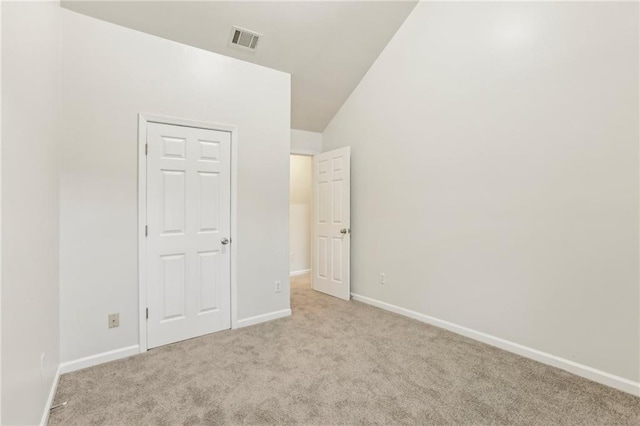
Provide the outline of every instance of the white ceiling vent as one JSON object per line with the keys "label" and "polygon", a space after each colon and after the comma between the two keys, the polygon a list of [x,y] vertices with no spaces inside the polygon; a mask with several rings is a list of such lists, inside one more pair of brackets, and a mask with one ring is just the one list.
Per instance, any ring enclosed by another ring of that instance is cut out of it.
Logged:
{"label": "white ceiling vent", "polygon": [[229,45],[233,47],[248,51],[255,51],[258,45],[259,40],[262,35],[258,33],[241,28],[237,27],[233,27],[231,33]]}

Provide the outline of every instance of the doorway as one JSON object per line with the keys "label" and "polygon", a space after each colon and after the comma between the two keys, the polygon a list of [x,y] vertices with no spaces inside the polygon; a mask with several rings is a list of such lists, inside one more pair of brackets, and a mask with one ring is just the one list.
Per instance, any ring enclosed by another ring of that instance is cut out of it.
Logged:
{"label": "doorway", "polygon": [[351,151],[349,146],[316,154],[313,157],[295,154],[290,156],[290,271],[292,288],[303,286],[346,300],[350,300],[350,242],[351,238],[350,217],[350,199],[351,195],[350,180],[350,168]]}
{"label": "doorway", "polygon": [[291,286],[311,287],[312,249],[312,235],[313,229],[312,225],[313,211],[313,183],[312,179],[313,157],[306,155],[290,155],[290,192],[289,205],[290,228],[289,232],[290,242],[289,262],[290,264]]}

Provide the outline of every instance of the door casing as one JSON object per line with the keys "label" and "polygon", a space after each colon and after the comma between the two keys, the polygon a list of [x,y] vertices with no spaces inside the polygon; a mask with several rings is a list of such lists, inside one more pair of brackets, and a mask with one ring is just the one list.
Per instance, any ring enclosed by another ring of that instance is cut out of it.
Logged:
{"label": "door casing", "polygon": [[238,246],[237,231],[237,196],[238,178],[237,174],[238,166],[238,135],[237,126],[213,123],[209,123],[183,119],[140,113],[138,117],[138,234],[138,273],[139,295],[139,349],[140,353],[146,352],[148,347],[147,340],[147,321],[146,317],[147,301],[146,241],[145,231],[147,211],[146,195],[147,187],[147,166],[146,147],[147,127],[149,123],[156,123],[230,132],[231,136],[231,172],[230,247],[230,258],[231,268],[230,272],[231,290],[231,329],[238,328],[237,309],[237,250]]}

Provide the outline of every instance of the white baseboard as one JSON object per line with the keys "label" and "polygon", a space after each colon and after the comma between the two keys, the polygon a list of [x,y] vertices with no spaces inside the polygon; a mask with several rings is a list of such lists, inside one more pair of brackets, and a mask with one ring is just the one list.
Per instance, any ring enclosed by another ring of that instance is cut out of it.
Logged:
{"label": "white baseboard", "polygon": [[132,346],[126,347],[98,354],[63,363],[61,366],[61,374],[63,374],[79,370],[116,360],[139,354],[139,345],[134,345]]}
{"label": "white baseboard", "polygon": [[291,271],[290,274],[290,276],[297,276],[306,274],[310,272],[312,270],[310,269],[305,269],[303,270]]}
{"label": "white baseboard", "polygon": [[291,309],[282,310],[243,319],[237,321],[237,328],[241,328],[273,320],[277,319],[291,316]]}
{"label": "white baseboard", "polygon": [[58,385],[61,373],[61,365],[58,365],[50,391],[49,395],[47,399],[41,419],[40,424],[42,426],[46,426],[48,422],[51,409],[54,400]]}
{"label": "white baseboard", "polygon": [[640,396],[640,383],[621,377],[569,360],[531,348],[500,338],[462,326],[443,320],[393,305],[367,297],[352,293],[352,299],[361,302],[447,330],[499,348],[569,372],[602,384],[618,389],[636,396]]}

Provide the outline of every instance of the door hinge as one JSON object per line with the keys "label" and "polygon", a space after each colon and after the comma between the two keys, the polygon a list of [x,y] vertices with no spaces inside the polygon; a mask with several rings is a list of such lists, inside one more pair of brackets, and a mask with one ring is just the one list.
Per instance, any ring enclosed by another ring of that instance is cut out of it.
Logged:
{"label": "door hinge", "polygon": [[145,144],[145,155],[148,155],[148,144]]}
{"label": "door hinge", "polygon": [[146,317],[147,321],[149,317],[149,310],[150,309],[146,308]]}
{"label": "door hinge", "polygon": [[149,236],[148,235],[148,225],[145,225],[145,237]]}

